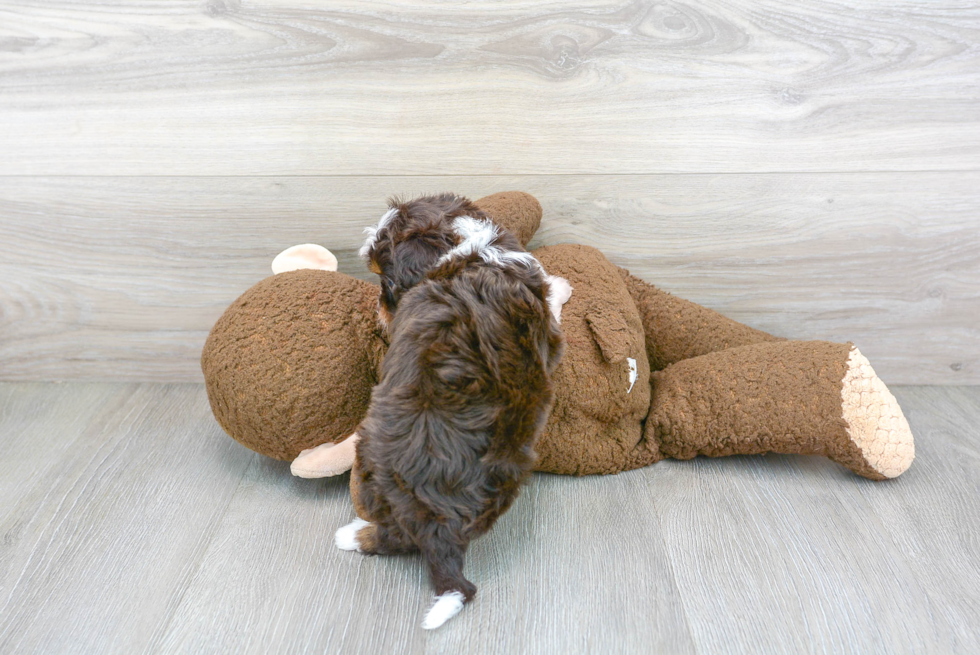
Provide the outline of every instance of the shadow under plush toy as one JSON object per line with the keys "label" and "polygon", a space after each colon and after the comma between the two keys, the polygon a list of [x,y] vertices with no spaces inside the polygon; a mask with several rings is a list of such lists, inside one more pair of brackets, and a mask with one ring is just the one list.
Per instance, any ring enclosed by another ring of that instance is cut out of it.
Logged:
{"label": "shadow under plush toy", "polygon": [[[708,309],[663,292],[609,262],[598,250],[578,244],[542,247],[532,252],[548,272],[568,279],[574,291],[560,313],[567,351],[553,378],[556,399],[551,416],[536,447],[539,471],[577,475],[614,473],[646,466],[664,458],[767,453],[824,455],[869,479],[895,478],[907,469],[915,456],[912,433],[895,398],[853,344],[781,339],[738,323]],[[326,477],[348,471],[355,463],[355,429],[365,414],[387,345],[377,320],[378,286],[336,272],[336,260],[326,249],[308,245],[285,250],[272,265],[276,274],[250,288],[227,309],[210,333],[201,358],[212,412],[226,432],[244,445],[267,456],[292,461],[292,472],[302,477]],[[541,222],[541,205],[529,194],[510,192],[485,197],[476,203],[526,245]],[[352,498],[361,518],[369,519],[357,502],[357,471],[351,477]]]}

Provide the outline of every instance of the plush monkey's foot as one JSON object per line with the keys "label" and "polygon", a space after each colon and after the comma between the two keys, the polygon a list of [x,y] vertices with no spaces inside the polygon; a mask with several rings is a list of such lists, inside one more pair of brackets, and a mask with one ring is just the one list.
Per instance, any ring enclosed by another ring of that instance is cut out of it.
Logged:
{"label": "plush monkey's foot", "polygon": [[320,478],[336,476],[350,470],[354,463],[356,452],[355,448],[358,437],[356,432],[338,444],[332,443],[326,443],[311,449],[303,450],[291,464],[290,470],[294,476],[305,478]]}
{"label": "plush monkey's foot", "polygon": [[847,363],[848,368],[842,383],[842,407],[848,435],[863,457],[867,465],[883,478],[894,478],[908,469],[914,458],[914,446],[912,432],[895,398],[876,374],[868,361],[857,348],[852,348]]}

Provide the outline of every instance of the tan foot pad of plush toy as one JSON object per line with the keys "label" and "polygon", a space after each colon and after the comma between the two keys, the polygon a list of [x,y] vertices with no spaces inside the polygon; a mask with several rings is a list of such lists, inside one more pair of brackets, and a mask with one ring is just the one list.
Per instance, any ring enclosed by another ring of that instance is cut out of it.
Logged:
{"label": "tan foot pad of plush toy", "polygon": [[869,362],[856,347],[850,353],[847,364],[847,372],[842,383],[842,393],[843,417],[847,424],[847,432],[869,465],[886,478],[895,478],[909,467],[914,457],[914,447],[911,429],[895,398],[876,374]]}

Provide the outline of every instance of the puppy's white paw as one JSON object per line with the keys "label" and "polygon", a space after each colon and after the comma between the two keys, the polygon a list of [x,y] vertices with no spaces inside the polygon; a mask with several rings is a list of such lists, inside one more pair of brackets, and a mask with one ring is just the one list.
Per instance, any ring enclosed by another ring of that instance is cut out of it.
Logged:
{"label": "puppy's white paw", "polygon": [[547,300],[549,307],[556,319],[560,324],[562,305],[566,303],[570,298],[574,289],[567,280],[561,277],[549,275],[547,279],[549,286],[549,290]]}
{"label": "puppy's white paw", "polygon": [[423,629],[431,630],[439,627],[454,616],[460,612],[464,604],[464,595],[458,591],[451,591],[437,597],[434,604],[427,613],[422,624]]}
{"label": "puppy's white paw", "polygon": [[357,534],[360,529],[368,525],[370,523],[359,518],[355,518],[351,523],[338,529],[335,535],[335,544],[339,549],[347,551],[356,551],[361,552],[360,544],[357,540]]}

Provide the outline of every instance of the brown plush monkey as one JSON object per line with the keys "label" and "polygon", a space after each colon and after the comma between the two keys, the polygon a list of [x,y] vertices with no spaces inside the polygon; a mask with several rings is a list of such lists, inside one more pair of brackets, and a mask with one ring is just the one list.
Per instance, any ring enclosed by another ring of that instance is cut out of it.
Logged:
{"label": "brown plush monkey", "polygon": [[[737,323],[713,311],[668,294],[613,265],[597,250],[580,244],[543,247],[533,252],[550,274],[567,278],[574,290],[560,313],[567,349],[553,380],[557,401],[537,447],[537,470],[565,474],[613,473],[645,466],[662,459],[776,452],[826,456],[865,477],[877,480],[899,476],[915,457],[911,431],[894,397],[853,344],[784,340]],[[227,433],[256,452],[292,462],[293,473],[305,477],[325,477],[349,470],[355,461],[356,426],[363,417],[387,346],[376,319],[378,286],[336,272],[336,260],[322,247],[307,245],[289,249],[276,258],[274,275],[256,284],[232,304],[210,332],[201,360],[213,413]],[[541,205],[529,194],[510,192],[485,197],[476,203],[526,245],[541,222]],[[357,475],[351,475],[356,504]]]}

